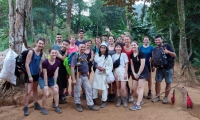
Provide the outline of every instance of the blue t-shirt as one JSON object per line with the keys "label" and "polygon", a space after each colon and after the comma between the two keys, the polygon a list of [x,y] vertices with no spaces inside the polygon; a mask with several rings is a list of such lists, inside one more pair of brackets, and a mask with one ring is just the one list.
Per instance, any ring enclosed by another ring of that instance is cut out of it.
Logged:
{"label": "blue t-shirt", "polygon": [[33,52],[33,58],[31,60],[30,64],[29,64],[31,75],[38,75],[39,73],[39,69],[41,58],[40,54],[39,56],[34,53],[36,52]]}
{"label": "blue t-shirt", "polygon": [[99,50],[100,49],[95,46],[94,47],[93,45],[92,50],[94,53],[94,54],[98,54]]}
{"label": "blue t-shirt", "polygon": [[56,44],[51,47],[52,49],[61,50],[61,46],[59,46]]}
{"label": "blue t-shirt", "polygon": [[145,64],[148,66],[150,66],[150,62],[149,61],[150,57],[152,57],[152,53],[154,49],[154,47],[149,45],[149,46],[145,48],[146,47],[142,46],[140,47],[140,51],[144,53],[145,57]]}
{"label": "blue t-shirt", "polygon": [[77,40],[76,39],[75,45],[78,46],[81,44],[85,44],[87,42],[84,40],[81,42]]}

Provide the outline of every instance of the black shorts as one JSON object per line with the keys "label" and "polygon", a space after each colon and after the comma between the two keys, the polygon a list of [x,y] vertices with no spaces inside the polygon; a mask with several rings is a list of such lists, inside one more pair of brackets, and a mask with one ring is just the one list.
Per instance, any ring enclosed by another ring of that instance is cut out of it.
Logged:
{"label": "black shorts", "polygon": [[68,78],[69,78],[67,74],[68,73],[63,73],[62,75],[58,75],[57,82],[57,83],[60,89],[61,88],[67,88],[68,84]]}
{"label": "black shorts", "polygon": [[[26,72],[24,75],[24,82],[27,83],[31,83],[29,80],[29,78]],[[32,75],[33,80],[34,82],[38,82],[39,78],[39,73],[36,75]]]}
{"label": "black shorts", "polygon": [[[143,79],[148,80],[148,78],[149,74],[141,74],[139,77],[139,79]],[[135,79],[134,74],[132,77],[132,80],[139,81]]]}
{"label": "black shorts", "polygon": [[151,72],[151,67],[149,66],[147,66],[149,72]]}

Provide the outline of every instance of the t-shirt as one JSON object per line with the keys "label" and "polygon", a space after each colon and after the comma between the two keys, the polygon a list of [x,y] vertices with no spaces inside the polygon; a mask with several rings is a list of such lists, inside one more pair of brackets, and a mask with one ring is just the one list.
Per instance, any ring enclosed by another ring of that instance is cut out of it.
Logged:
{"label": "t-shirt", "polygon": [[145,64],[148,66],[150,66],[150,62],[149,61],[150,57],[152,57],[152,53],[154,49],[153,46],[149,46],[147,47],[141,46],[140,49],[140,51],[144,53],[145,57]]}
{"label": "t-shirt", "polygon": [[[126,53],[129,61],[130,61],[130,56],[133,52],[132,48],[131,50],[127,52],[124,48],[123,46],[122,51],[122,52]],[[130,64],[130,63],[131,62],[127,63]]]}
{"label": "t-shirt", "polygon": [[53,49],[60,50],[61,48],[61,46],[59,46],[56,44],[51,47]]}
{"label": "t-shirt", "polygon": [[94,53],[94,54],[98,54],[99,50],[100,49],[95,46],[94,47],[93,45],[92,50]]}
{"label": "t-shirt", "polygon": [[129,62],[128,58],[126,54],[122,52],[121,55],[121,57],[120,54],[116,54],[112,55],[113,64],[119,57],[120,57],[120,66],[125,67],[125,64]]}
{"label": "t-shirt", "polygon": [[[45,59],[42,64],[42,69],[46,69],[47,71],[47,77],[48,79],[53,77],[54,75],[54,73],[56,70],[60,65],[60,61],[57,59],[56,59],[54,64],[52,66],[49,62],[48,59]],[[41,78],[44,78],[43,71],[40,75]]]}
{"label": "t-shirt", "polygon": [[81,72],[83,74],[87,74],[89,71],[89,69],[87,61],[87,56],[85,54],[78,54],[80,53],[76,54],[72,57],[71,64],[71,66],[76,67],[77,65],[77,60],[79,55],[80,55],[80,57],[82,60],[81,64],[82,65],[78,66],[78,72]]}
{"label": "t-shirt", "polygon": [[[137,55],[135,58],[133,54],[130,55],[130,59],[132,60],[134,67],[135,73],[138,73],[139,70],[141,65],[141,61],[139,60],[144,59],[145,59],[145,57],[144,53],[140,51],[138,55]],[[145,65],[144,69],[141,74],[148,74],[149,72],[147,66]],[[132,72],[133,72],[133,71],[132,70]]]}
{"label": "t-shirt", "polygon": [[[66,68],[65,67],[63,63],[63,60],[61,60],[58,58],[56,59],[60,60],[60,64],[58,74],[58,76],[66,76],[67,74]],[[63,56],[65,53],[65,51],[59,50],[59,53]]]}
{"label": "t-shirt", "polygon": [[85,44],[87,42],[84,40],[80,42],[79,40],[76,40],[75,45],[78,46],[81,44]]}

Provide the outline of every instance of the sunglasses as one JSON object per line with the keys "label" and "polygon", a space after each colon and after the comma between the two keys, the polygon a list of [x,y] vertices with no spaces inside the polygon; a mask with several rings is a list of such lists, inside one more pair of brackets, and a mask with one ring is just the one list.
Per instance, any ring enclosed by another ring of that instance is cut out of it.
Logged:
{"label": "sunglasses", "polygon": [[56,38],[60,38],[62,37],[58,37]]}

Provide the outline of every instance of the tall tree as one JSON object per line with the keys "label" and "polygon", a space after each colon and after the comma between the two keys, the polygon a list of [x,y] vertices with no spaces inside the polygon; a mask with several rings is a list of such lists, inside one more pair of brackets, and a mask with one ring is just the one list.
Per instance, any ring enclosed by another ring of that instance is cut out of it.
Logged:
{"label": "tall tree", "polygon": [[185,15],[184,0],[177,0],[177,7],[178,11],[179,23],[180,36],[179,53],[179,62],[182,69],[183,70],[187,73],[185,74],[187,78],[187,80],[189,80],[193,83],[198,82],[195,79],[194,73],[192,69],[191,70],[191,65],[189,60],[189,56],[187,48],[187,43],[185,29]]}
{"label": "tall tree", "polygon": [[68,34],[70,34],[71,26],[70,28],[71,23],[72,9],[72,0],[68,0],[67,3],[67,16],[66,20],[67,18],[66,23],[67,32],[69,32],[67,35],[66,37],[68,38],[70,36]]}
{"label": "tall tree", "polygon": [[56,22],[56,0],[53,0],[51,4],[52,4],[52,8],[51,6],[52,10],[51,12],[52,12],[51,26],[51,28],[52,32]]}
{"label": "tall tree", "polygon": [[15,49],[15,7],[14,0],[8,0],[9,4],[9,16],[8,14],[9,18],[9,42],[11,49]]}

